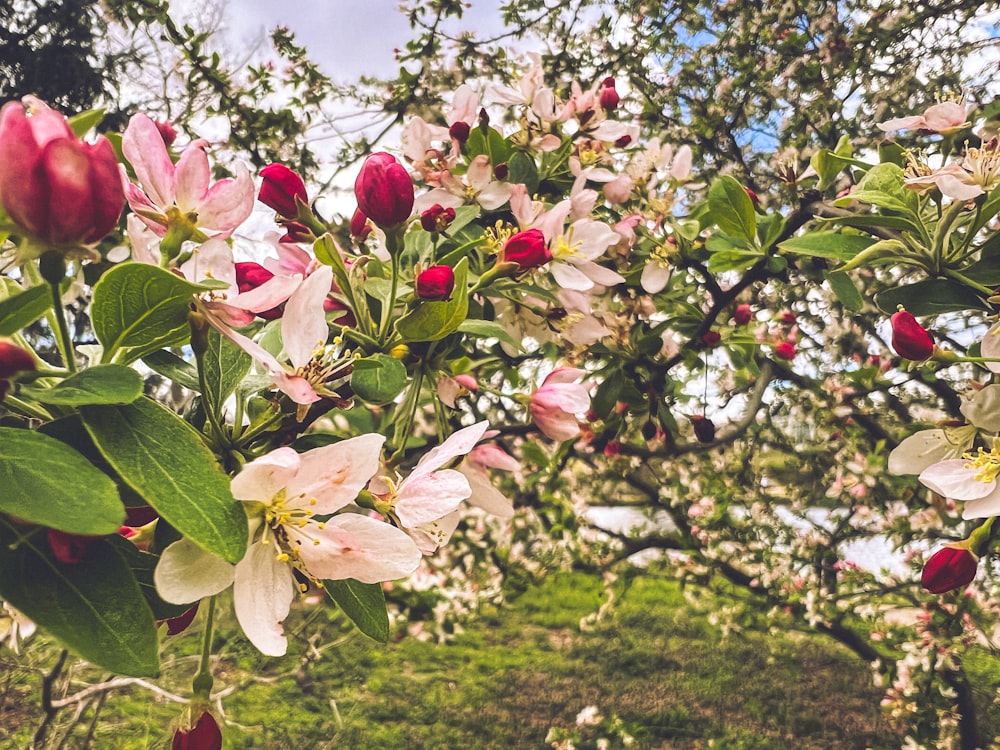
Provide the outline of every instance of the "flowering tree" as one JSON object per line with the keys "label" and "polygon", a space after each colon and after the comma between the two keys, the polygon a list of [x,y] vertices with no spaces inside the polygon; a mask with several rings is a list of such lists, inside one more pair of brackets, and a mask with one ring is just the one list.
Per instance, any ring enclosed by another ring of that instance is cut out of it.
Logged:
{"label": "flowering tree", "polygon": [[[735,587],[782,626],[818,628],[868,660],[887,688],[886,709],[913,741],[977,747],[976,697],[962,662],[980,632],[992,632],[997,612],[989,567],[996,486],[993,306],[998,181],[996,142],[968,146],[974,110],[955,102],[881,124],[886,132],[925,130],[930,157],[887,141],[868,153],[842,138],[777,174],[772,191],[757,193],[732,175],[702,178],[691,146],[645,136],[610,76],[555,86],[537,56],[507,85],[457,86],[442,113],[408,119],[397,155],[373,153],[357,172],[350,234],[319,216],[303,177],[283,163],[214,180],[209,145],[137,113],[120,136],[85,138],[96,117],[65,118],[36,99],[7,103],[0,114],[0,198],[6,245],[0,320],[0,390],[3,396],[0,597],[80,656],[117,674],[156,675],[160,625],[175,634],[200,610],[206,645],[176,747],[219,747],[220,727],[208,708],[213,686],[209,660],[217,595],[231,588],[236,617],[248,640],[265,655],[284,655],[297,592],[324,592],[369,636],[385,639],[389,628],[382,583],[407,577],[462,532],[461,517],[475,506],[514,527],[506,556],[527,565],[543,556],[614,573],[642,549],[667,551],[655,568],[706,585]],[[851,547],[871,539],[906,550],[911,567],[867,571],[851,560]],[[592,533],[587,520],[599,505],[632,509],[656,522],[631,531]],[[275,219],[265,236],[249,228],[255,195]],[[740,627],[742,611],[719,613],[725,627]],[[912,424],[962,419],[915,432]]]}

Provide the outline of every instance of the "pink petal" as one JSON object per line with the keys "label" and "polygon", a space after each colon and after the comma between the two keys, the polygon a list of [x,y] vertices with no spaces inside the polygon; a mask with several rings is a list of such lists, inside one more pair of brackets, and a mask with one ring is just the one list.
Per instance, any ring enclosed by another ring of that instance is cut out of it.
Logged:
{"label": "pink petal", "polygon": [[254,208],[254,186],[252,178],[245,164],[238,162],[234,169],[236,175],[235,179],[224,179],[217,182],[209,188],[198,208],[199,218],[199,225],[227,237],[249,217]]}
{"label": "pink petal", "polygon": [[440,470],[425,475],[408,477],[400,487],[395,505],[395,512],[401,524],[407,528],[415,528],[422,524],[433,522],[458,508],[461,502],[471,495],[471,487],[467,478],[456,470]]}
{"label": "pink petal", "polygon": [[488,426],[488,422],[483,421],[459,430],[450,436],[442,443],[428,452],[421,458],[408,479],[400,487],[400,491],[408,480],[427,474],[443,466],[456,457],[467,455],[483,436]]}
{"label": "pink petal", "polygon": [[211,170],[206,151],[208,143],[204,140],[197,140],[190,143],[183,152],[176,166],[176,205],[183,212],[193,211],[198,213],[198,224],[207,226],[201,213],[201,204],[207,193],[211,175]]}
{"label": "pink petal", "polygon": [[162,136],[153,121],[145,114],[136,114],[131,119],[122,137],[122,149],[126,158],[132,166],[138,180],[153,203],[163,208],[174,204],[176,192],[175,167],[170,158]]}
{"label": "pink petal", "polygon": [[301,507],[312,507],[315,512],[322,514],[333,513],[353,501],[380,467],[380,456],[385,437],[378,434],[365,434],[336,443],[311,450],[300,455],[301,464],[297,474],[287,485],[288,498],[302,497],[307,500],[316,499],[316,505],[301,504]]}
{"label": "pink petal", "polygon": [[407,535],[389,524],[360,514],[346,513],[335,517],[326,522],[324,529],[311,529],[311,539],[303,541],[299,549],[302,561],[308,571],[318,578],[328,580],[354,579],[364,583],[375,583],[401,578],[409,575],[416,569],[421,557],[420,551]]}

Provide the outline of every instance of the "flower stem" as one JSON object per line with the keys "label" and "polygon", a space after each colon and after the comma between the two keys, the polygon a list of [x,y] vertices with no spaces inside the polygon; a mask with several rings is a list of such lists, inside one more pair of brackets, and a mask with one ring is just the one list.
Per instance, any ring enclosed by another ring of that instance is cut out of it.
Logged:
{"label": "flower stem", "polygon": [[195,698],[209,699],[214,680],[211,673],[210,662],[214,625],[215,595],[208,598],[208,609],[202,647],[202,651],[199,669],[193,680],[192,686]]}

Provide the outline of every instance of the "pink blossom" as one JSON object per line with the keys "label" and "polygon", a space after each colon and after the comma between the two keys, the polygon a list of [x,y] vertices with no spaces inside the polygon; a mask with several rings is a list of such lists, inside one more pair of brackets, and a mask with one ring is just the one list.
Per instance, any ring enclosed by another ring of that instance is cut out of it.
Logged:
{"label": "pink blossom", "polygon": [[947,101],[933,105],[925,110],[923,114],[888,120],[877,125],[882,130],[886,132],[916,129],[929,131],[944,134],[951,134],[969,126],[966,107],[956,101]]}
{"label": "pink blossom", "polygon": [[192,220],[207,236],[227,238],[252,213],[254,202],[254,184],[246,166],[240,162],[235,166],[236,178],[211,182],[211,170],[206,152],[207,141],[195,140],[186,147],[176,165],[172,161],[156,124],[146,115],[138,114],[132,117],[122,137],[122,150],[135,172],[139,185],[133,184],[122,166],[122,178],[127,200],[133,211],[159,236],[164,236],[169,225],[179,219],[171,215],[179,212],[182,217],[192,216]]}
{"label": "pink blossom", "polygon": [[561,367],[554,370],[546,377],[542,384],[532,395],[530,401],[530,411],[533,421],[546,436],[553,440],[561,442],[575,438],[581,433],[576,415],[586,412],[590,407],[590,395],[587,387],[576,381],[586,372],[576,368]]}

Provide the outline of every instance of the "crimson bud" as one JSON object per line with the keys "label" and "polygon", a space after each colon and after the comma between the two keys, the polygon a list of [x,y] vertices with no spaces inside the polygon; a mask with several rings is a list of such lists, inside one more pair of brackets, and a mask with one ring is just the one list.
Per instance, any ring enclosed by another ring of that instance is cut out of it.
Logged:
{"label": "crimson bud", "polygon": [[774,347],[774,354],[779,358],[790,361],[793,360],[796,355],[796,348],[793,343],[786,341],[778,342]]}
{"label": "crimson bud", "polygon": [[690,418],[697,439],[702,443],[710,443],[714,441],[716,433],[714,422],[705,416],[697,415]]}
{"label": "crimson bud", "polygon": [[435,204],[421,213],[420,221],[422,228],[426,231],[440,233],[446,230],[449,225],[454,221],[456,214],[455,209],[450,207],[444,208],[439,204]]}
{"label": "crimson bud", "polygon": [[710,348],[716,348],[720,343],[722,338],[720,333],[714,330],[710,330],[701,336],[701,340],[704,345]]}
{"label": "crimson bud", "polygon": [[931,357],[934,350],[934,343],[929,333],[916,320],[912,314],[904,310],[901,310],[891,316],[891,325],[892,329],[891,344],[895,352],[901,357],[914,361],[922,361]]}
{"label": "crimson bud", "polygon": [[359,240],[364,240],[371,233],[372,229],[368,222],[368,217],[359,207],[352,216],[350,223],[350,231],[351,235]]}
{"label": "crimson bud", "polygon": [[933,554],[926,562],[921,577],[921,585],[931,593],[940,594],[968,585],[975,577],[978,565],[978,559],[975,554],[965,548],[944,547]]}
{"label": "crimson bud", "polygon": [[522,272],[539,267],[552,260],[552,254],[546,245],[545,237],[541,230],[534,228],[514,234],[506,241],[500,254],[500,262],[515,263],[518,267],[518,271]]}
{"label": "crimson bud", "polygon": [[383,152],[370,155],[362,166],[355,183],[355,192],[360,210],[377,225],[383,229],[398,226],[408,219],[412,210],[414,201],[414,189],[412,181],[405,167],[392,155]]}
{"label": "crimson bud", "polygon": [[423,300],[443,300],[449,298],[454,290],[455,278],[453,269],[446,265],[435,265],[421,272],[416,279],[416,291],[417,297]]}
{"label": "crimson bud", "polygon": [[103,537],[97,536],[90,536],[74,534],[54,529],[48,529],[47,536],[49,545],[56,560],[62,564],[73,565],[80,563],[85,557],[88,550],[95,541]]}
{"label": "crimson bud", "polygon": [[36,370],[36,363],[31,353],[8,340],[0,339],[0,402],[4,399],[7,392],[11,389],[13,381],[19,373]]}
{"label": "crimson bud", "polygon": [[260,172],[262,181],[258,197],[260,201],[272,209],[283,218],[293,220],[298,216],[298,207],[296,203],[296,197],[304,204],[308,204],[308,197],[303,180],[298,174],[283,164],[276,163],[267,165]]}
{"label": "crimson bud", "polygon": [[608,77],[603,80],[601,89],[599,93],[599,103],[602,108],[606,110],[616,110],[620,101],[620,97],[615,88],[615,79],[612,77]]}
{"label": "crimson bud", "polygon": [[460,144],[464,144],[468,139],[471,132],[471,127],[467,122],[461,121],[457,121],[449,127],[449,136],[454,139]]}
{"label": "crimson bud", "polygon": [[733,317],[735,323],[741,326],[746,325],[752,320],[752,310],[750,304],[739,304],[735,310]]}
{"label": "crimson bud", "polygon": [[171,750],[222,750],[222,736],[221,731],[216,721],[210,712],[206,710],[201,715],[195,725],[187,730],[177,729],[174,735]]}
{"label": "crimson bud", "polygon": [[104,238],[116,225],[124,205],[124,192],[115,153],[108,139],[101,135],[92,145],[76,137],[65,118],[37,99],[27,97],[24,104],[10,101],[0,109],[0,202],[11,219],[29,234],[48,244],[93,244]]}

